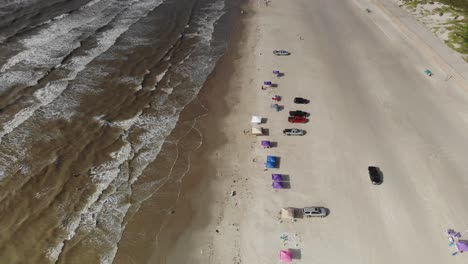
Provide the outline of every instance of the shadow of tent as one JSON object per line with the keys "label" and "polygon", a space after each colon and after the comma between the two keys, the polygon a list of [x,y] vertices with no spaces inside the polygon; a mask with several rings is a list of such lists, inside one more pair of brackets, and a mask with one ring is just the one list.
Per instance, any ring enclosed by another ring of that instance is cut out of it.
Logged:
{"label": "shadow of tent", "polygon": [[294,212],[295,218],[303,219],[304,218],[304,214],[302,208],[294,208]]}
{"label": "shadow of tent", "polygon": [[302,258],[301,250],[299,249],[290,249],[292,248],[288,249],[291,253],[292,251],[292,258],[294,259],[298,259],[298,260]]}
{"label": "shadow of tent", "polygon": [[290,180],[290,176],[286,174],[281,174],[282,182],[289,182]]}

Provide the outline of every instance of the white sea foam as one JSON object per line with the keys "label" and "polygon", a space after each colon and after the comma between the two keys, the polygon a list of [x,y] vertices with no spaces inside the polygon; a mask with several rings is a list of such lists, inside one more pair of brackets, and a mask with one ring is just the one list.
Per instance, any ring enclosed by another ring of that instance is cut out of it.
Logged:
{"label": "white sea foam", "polygon": [[[31,117],[38,108],[46,105],[54,100],[65,90],[68,85],[68,81],[74,80],[78,73],[82,71],[92,60],[109,49],[120,35],[127,31],[129,27],[162,2],[144,1],[138,1],[128,11],[117,17],[117,21],[114,23],[114,27],[101,33],[97,37],[97,46],[86,53],[86,55],[73,57],[68,63],[60,66],[69,70],[68,76],[61,81],[47,84],[46,87],[35,92],[35,97],[40,100],[29,107],[24,109],[11,120],[5,124],[0,132],[0,143],[2,137],[10,132]],[[51,41],[42,33],[24,42],[32,48],[18,54],[9,60],[6,64],[2,66],[2,72],[7,70],[19,63],[27,61],[28,64],[37,64],[38,60],[42,62],[47,61],[44,57],[49,57],[51,53],[56,53],[58,49],[67,46],[63,43],[60,44],[53,49],[42,53],[38,51],[39,47],[43,47],[44,43],[51,44],[45,40]],[[56,25],[50,26],[55,29],[46,30],[47,33],[54,32],[55,36],[60,36],[81,24],[73,24],[62,27]],[[60,38],[61,42],[73,42],[73,36],[69,37]],[[48,61],[55,66],[62,58]],[[70,116],[72,112],[67,112]],[[53,114],[51,116],[58,116]]]}
{"label": "white sea foam", "polygon": [[205,8],[202,9],[205,10],[204,15],[199,18],[199,21],[197,21],[197,26],[198,32],[191,34],[186,35],[193,37],[195,36],[201,38],[207,45],[211,42],[215,24],[224,13],[225,4],[224,0],[219,0],[209,5]]}
{"label": "white sea foam", "polygon": [[[103,120],[103,116],[94,117],[99,122],[104,122],[108,125],[121,127],[124,131],[124,147],[110,155],[110,161],[94,166],[91,170],[91,179],[96,185],[96,191],[88,200],[82,211],[72,216],[62,228],[66,235],[63,241],[51,247],[45,254],[52,260],[58,260],[65,241],[73,238],[76,232],[81,229],[90,231],[96,228],[96,222],[99,218],[99,226],[107,230],[96,241],[101,243],[108,242],[115,243],[112,250],[101,256],[101,263],[111,263],[117,250],[117,243],[124,229],[123,220],[128,211],[130,205],[126,199],[131,192],[133,183],[140,177],[147,166],[156,159],[165,139],[173,129],[182,109],[167,105],[167,98],[180,83],[175,82],[164,88],[165,94],[151,102],[149,106],[162,115],[158,116],[141,112],[127,120],[110,123]],[[61,47],[50,50],[57,52],[48,63],[68,70],[69,74],[64,79],[50,84],[34,93],[35,105],[43,109],[40,113],[43,117],[51,118],[58,117],[62,118],[73,115],[75,109],[79,104],[76,99],[65,97],[62,93],[67,87],[69,82],[97,56],[111,56],[104,53],[128,27],[137,21],[160,3],[149,0],[135,1],[129,9],[115,19],[113,26],[98,35],[96,47],[87,51],[85,55],[72,57],[63,66],[60,63],[69,50]],[[185,78],[194,78],[194,84],[192,97],[196,95],[207,75],[214,65],[209,48],[215,24],[223,13],[224,2],[220,1],[207,7],[212,14],[202,17],[196,24],[201,30],[189,37],[197,37],[202,41],[193,54],[188,56],[179,65],[171,66]],[[26,47],[48,48],[47,45],[55,45],[54,40],[63,38],[60,34],[70,35],[70,44],[77,40],[77,34],[91,28],[96,28],[94,24],[103,25],[106,21],[99,12],[105,13],[104,3],[110,4],[110,1],[100,0],[80,11],[92,13],[96,16],[70,26],[66,30],[55,28],[49,32],[54,36],[47,41],[40,37],[24,43]],[[31,61],[41,67],[48,67],[37,60],[41,55],[34,54],[29,58],[23,54],[11,59],[4,68],[4,76],[14,71],[22,72],[22,67]],[[68,88],[87,95],[99,92],[83,83],[75,83]],[[13,130],[37,112],[37,108],[28,110],[25,119],[18,118],[17,123],[12,123],[10,127],[11,137],[16,136]],[[0,164],[0,179],[7,161],[17,159],[17,156],[8,157],[2,154],[5,161]],[[156,182],[145,186],[146,190],[140,189],[146,198],[155,189],[148,186],[159,184]],[[77,22],[70,18],[76,15],[72,14],[61,19],[63,23]],[[156,77],[156,81],[160,82],[168,72],[168,68]],[[127,135],[138,135],[137,141],[127,142]],[[139,83],[143,80],[129,80],[128,84]],[[92,74],[105,75],[96,68]],[[132,170],[128,169],[128,161],[132,162]],[[109,189],[114,192],[103,192]],[[88,81],[92,82],[91,74]],[[58,62],[54,58],[61,58]]]}

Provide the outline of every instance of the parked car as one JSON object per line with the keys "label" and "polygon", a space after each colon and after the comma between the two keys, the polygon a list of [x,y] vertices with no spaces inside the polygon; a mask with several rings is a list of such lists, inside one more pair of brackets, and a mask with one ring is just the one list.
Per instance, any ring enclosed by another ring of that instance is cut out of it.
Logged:
{"label": "parked car", "polygon": [[285,50],[274,50],[273,53],[274,54],[278,56],[286,56],[290,55],[290,52],[289,52]]}
{"label": "parked car", "polygon": [[373,166],[369,166],[368,169],[370,179],[372,183],[372,184],[376,185],[380,185],[383,181],[382,173],[378,167]]}
{"label": "parked car", "polygon": [[288,117],[288,122],[293,123],[304,123],[308,122],[308,119],[304,117],[298,116],[291,116],[293,117]]}
{"label": "parked car", "polygon": [[299,104],[308,104],[310,101],[306,99],[299,97],[295,97],[294,99],[294,103]]}
{"label": "parked car", "polygon": [[294,128],[290,128],[292,129],[285,129],[283,130],[283,134],[289,136],[294,135],[301,136],[305,134],[305,130]]}
{"label": "parked car", "polygon": [[327,216],[327,210],[323,207],[307,207],[303,208],[303,213],[305,217],[323,217]]}
{"label": "parked car", "polygon": [[289,111],[289,115],[292,116],[299,116],[306,117],[310,116],[310,113],[298,110],[294,111]]}

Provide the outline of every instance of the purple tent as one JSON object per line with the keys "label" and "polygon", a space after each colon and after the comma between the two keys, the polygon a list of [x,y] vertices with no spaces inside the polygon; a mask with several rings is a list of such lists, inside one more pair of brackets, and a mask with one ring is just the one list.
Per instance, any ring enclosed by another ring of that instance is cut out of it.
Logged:
{"label": "purple tent", "polygon": [[280,182],[283,181],[281,174],[272,174],[272,180],[276,182]]}
{"label": "purple tent", "polygon": [[272,82],[270,81],[264,81],[264,85],[271,86],[272,84]]}
{"label": "purple tent", "polygon": [[262,140],[261,142],[261,146],[265,148],[270,148],[271,146],[271,142],[270,141]]}
{"label": "purple tent", "polygon": [[281,182],[273,181],[272,183],[272,187],[275,189],[283,189],[283,186]]}
{"label": "purple tent", "polygon": [[463,252],[468,251],[468,240],[460,240],[456,242],[456,246],[459,252]]}

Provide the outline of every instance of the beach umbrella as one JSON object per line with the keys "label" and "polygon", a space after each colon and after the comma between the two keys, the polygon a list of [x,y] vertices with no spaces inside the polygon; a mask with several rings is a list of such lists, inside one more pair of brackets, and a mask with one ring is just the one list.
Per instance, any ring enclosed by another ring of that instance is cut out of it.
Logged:
{"label": "beach umbrella", "polygon": [[280,253],[280,260],[283,262],[292,262],[292,252],[288,250],[281,250]]}
{"label": "beach umbrella", "polygon": [[279,70],[273,70],[273,74],[277,75],[281,73],[280,72]]}
{"label": "beach umbrella", "polygon": [[283,180],[281,174],[272,174],[272,180],[278,182],[279,182]]}
{"label": "beach umbrella", "polygon": [[272,82],[270,81],[264,81],[264,85],[269,86],[273,85],[272,84]]}
{"label": "beach umbrella", "polygon": [[266,140],[262,140],[261,142],[261,146],[265,148],[270,148],[271,146],[271,142]]}
{"label": "beach umbrella", "polygon": [[272,183],[272,187],[275,189],[283,189],[283,186],[281,182],[273,181]]}

